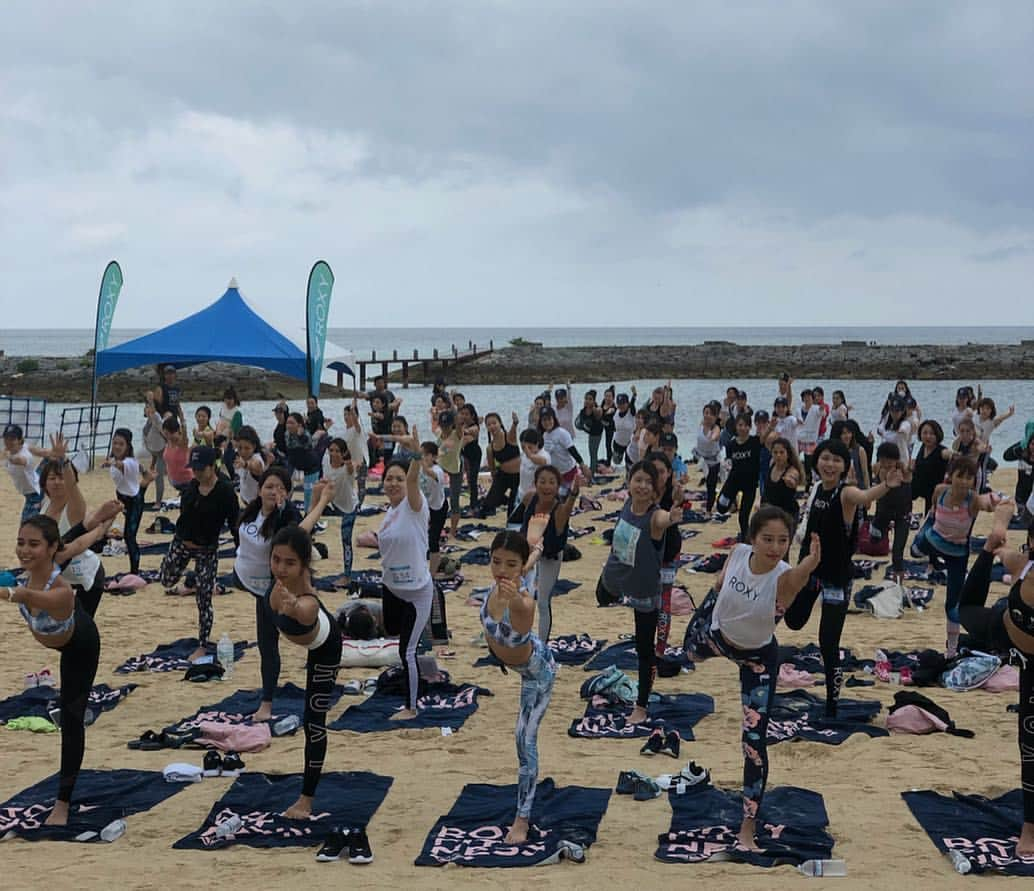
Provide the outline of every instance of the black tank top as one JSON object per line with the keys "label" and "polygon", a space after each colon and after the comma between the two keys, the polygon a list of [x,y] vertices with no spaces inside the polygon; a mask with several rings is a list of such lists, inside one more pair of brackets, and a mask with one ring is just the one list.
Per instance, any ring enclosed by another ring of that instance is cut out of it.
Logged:
{"label": "black tank top", "polygon": [[820,539],[821,557],[815,575],[829,586],[841,588],[846,587],[853,577],[853,568],[851,560],[857,538],[858,512],[854,511],[854,519],[850,525],[845,525],[841,498],[844,486],[842,482],[829,492],[820,486],[807,517],[805,534],[800,553],[800,558],[806,557],[810,550],[810,534],[817,533]]}
{"label": "black tank top", "polygon": [[944,481],[948,462],[944,459],[942,454],[944,447],[939,444],[929,456],[924,456],[924,448],[920,448],[914,460],[912,484],[912,490],[915,496],[929,498],[938,484]]}
{"label": "black tank top", "polygon": [[795,488],[791,488],[785,481],[786,472],[791,468],[788,467],[778,479],[774,481],[770,477],[766,485],[762,502],[781,508],[791,516],[796,523],[798,516],[798,507]]}
{"label": "black tank top", "polygon": [[[555,514],[560,502],[555,502],[542,538],[543,550],[543,556],[550,558],[556,558],[563,554],[567,541],[569,525],[565,526],[563,533],[558,533],[555,522]],[[536,512],[538,501],[538,496],[534,495],[525,509],[522,504],[519,509],[523,509],[523,517],[521,521],[521,533],[527,536],[529,524]]]}
{"label": "black tank top", "polygon": [[492,449],[493,457],[496,463],[500,465],[519,457],[520,452],[517,446],[509,442],[505,442],[503,448],[498,451]]}

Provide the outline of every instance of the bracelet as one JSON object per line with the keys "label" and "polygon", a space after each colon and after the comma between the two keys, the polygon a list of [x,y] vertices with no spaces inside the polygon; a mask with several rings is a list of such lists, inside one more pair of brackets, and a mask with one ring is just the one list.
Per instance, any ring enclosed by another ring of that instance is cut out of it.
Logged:
{"label": "bracelet", "polygon": [[13,600],[14,588],[8,585],[7,590],[7,598],[8,602],[15,602]]}

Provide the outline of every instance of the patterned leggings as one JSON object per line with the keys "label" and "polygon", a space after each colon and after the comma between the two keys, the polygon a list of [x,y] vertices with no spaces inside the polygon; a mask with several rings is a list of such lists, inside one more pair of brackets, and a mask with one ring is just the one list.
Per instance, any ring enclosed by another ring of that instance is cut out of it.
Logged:
{"label": "patterned leggings", "polygon": [[130,562],[130,572],[136,574],[140,572],[140,550],[137,540],[137,534],[142,518],[144,507],[144,493],[142,488],[135,496],[131,496],[117,493],[117,497],[124,507],[124,517],[123,538],[126,544]]}
{"label": "patterned leggings", "polygon": [[326,755],[327,741],[326,716],[331,703],[331,697],[340,662],[342,649],[341,637],[336,621],[324,610],[329,621],[331,631],[326,641],[314,650],[309,650],[306,665],[306,694],[303,718],[303,728],[305,737],[304,756],[305,761],[302,788],[302,795],[313,797],[321,775]]}
{"label": "patterned leggings", "polygon": [[713,629],[708,632],[708,642],[715,653],[731,660],[740,667],[741,699],[743,711],[742,744],[744,759],[743,784],[743,813],[745,819],[757,817],[766,786],[768,774],[767,729],[771,704],[776,691],[779,667],[778,646],[774,637],[760,649],[742,650],[729,643],[718,630]]}
{"label": "patterned leggings", "polygon": [[540,724],[551,699],[557,669],[551,651],[539,638],[532,636],[533,650],[527,664],[513,669],[522,677],[520,700],[520,708],[515,730],[515,737],[518,760],[517,817],[530,818],[533,805],[538,774],[538,756],[537,737]]}
{"label": "patterned leggings", "polygon": [[197,548],[189,549],[178,536],[173,538],[160,569],[160,582],[164,588],[173,587],[179,580],[191,559],[195,561],[196,577],[196,599],[199,617],[199,630],[198,635],[199,647],[208,645],[214,620],[212,601],[213,590],[218,570],[217,548]]}
{"label": "patterned leggings", "polygon": [[344,574],[350,578],[352,572],[353,558],[353,548],[352,543],[353,531],[357,515],[357,511],[353,511],[352,513],[341,513],[341,524],[340,533],[343,556],[343,568]]}

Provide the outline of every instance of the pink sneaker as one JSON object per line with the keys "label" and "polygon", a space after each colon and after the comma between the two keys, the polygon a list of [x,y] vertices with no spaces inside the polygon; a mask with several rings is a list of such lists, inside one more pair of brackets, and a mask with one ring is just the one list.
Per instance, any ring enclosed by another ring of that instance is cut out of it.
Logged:
{"label": "pink sneaker", "polygon": [[55,679],[49,668],[44,668],[37,674],[38,682],[38,686],[42,686],[55,687]]}

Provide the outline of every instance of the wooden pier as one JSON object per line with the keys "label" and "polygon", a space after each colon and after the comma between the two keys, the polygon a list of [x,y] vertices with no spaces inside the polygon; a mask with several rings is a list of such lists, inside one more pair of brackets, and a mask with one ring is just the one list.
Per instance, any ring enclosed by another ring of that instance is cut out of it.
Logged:
{"label": "wooden pier", "polygon": [[[390,380],[393,366],[401,366],[401,383],[403,389],[408,389],[411,365],[421,367],[422,381],[427,384],[433,372],[440,372],[443,376],[450,367],[471,361],[481,356],[490,355],[494,350],[494,344],[491,339],[486,349],[469,340],[467,350],[461,351],[453,344],[450,351],[442,355],[438,349],[434,349],[431,357],[418,355],[418,350],[413,350],[412,357],[399,358],[398,350],[393,350],[391,358],[378,358],[376,351],[371,351],[371,359],[362,359],[356,358],[355,363],[358,367],[358,387],[361,392],[367,389],[368,366],[374,366],[378,368],[373,376],[382,375]],[[343,373],[338,371],[338,387],[343,388]]]}

